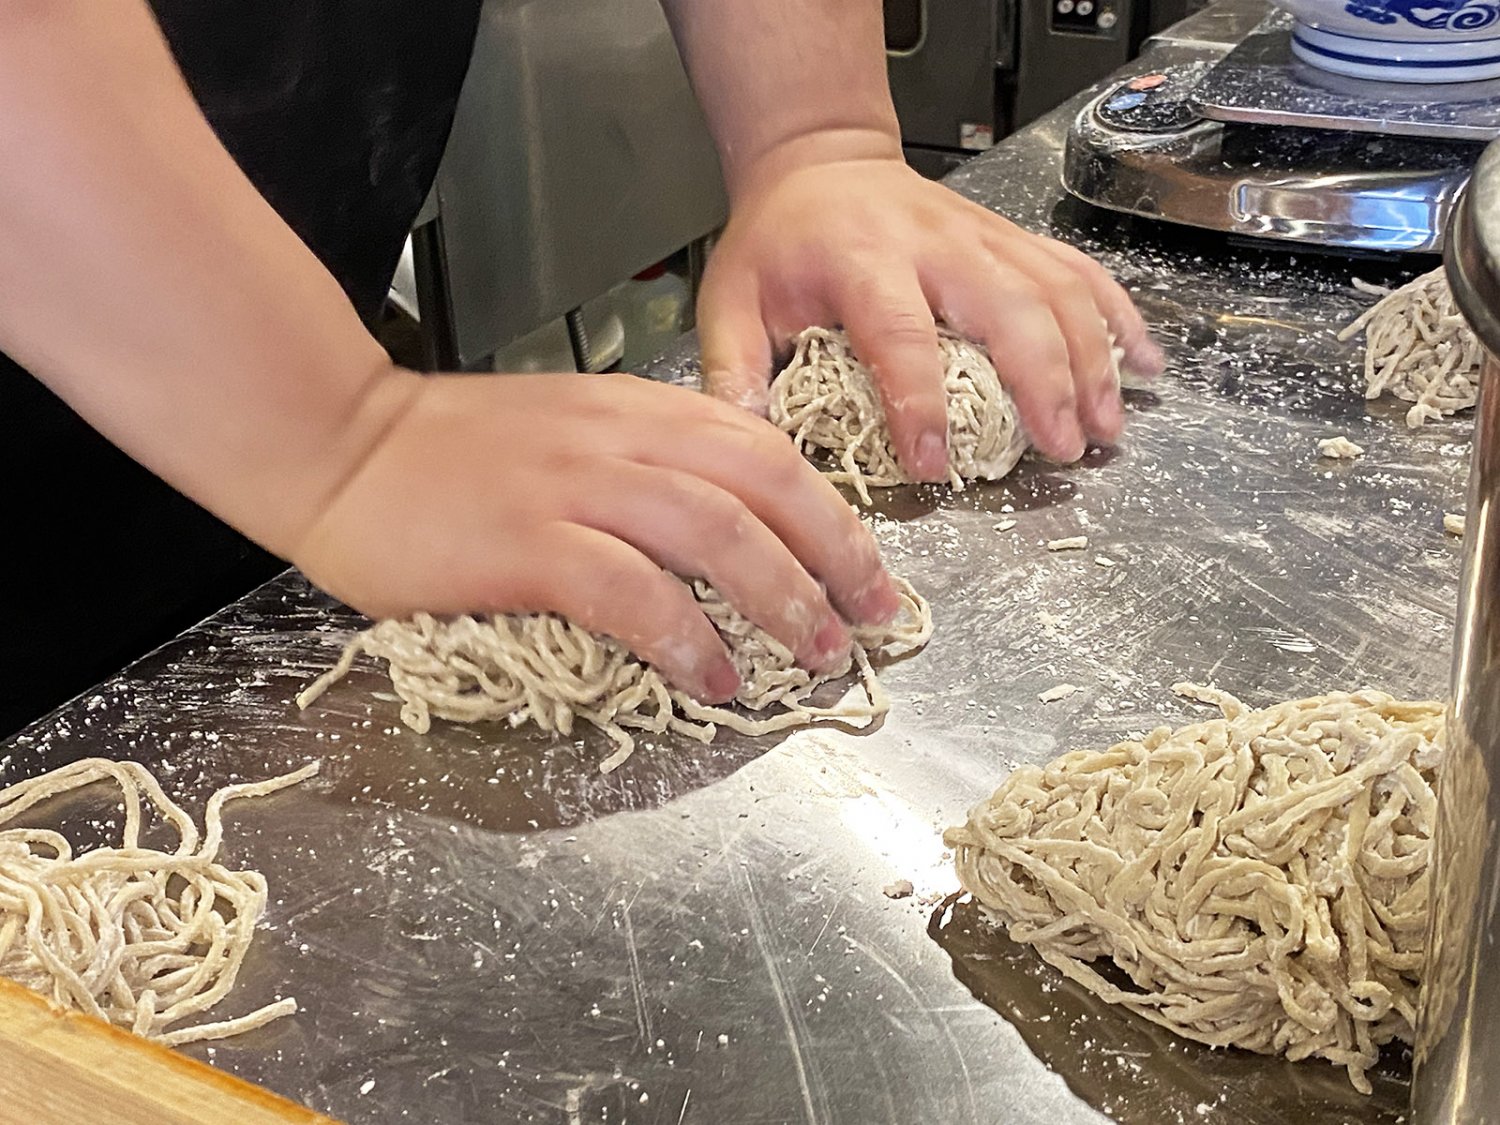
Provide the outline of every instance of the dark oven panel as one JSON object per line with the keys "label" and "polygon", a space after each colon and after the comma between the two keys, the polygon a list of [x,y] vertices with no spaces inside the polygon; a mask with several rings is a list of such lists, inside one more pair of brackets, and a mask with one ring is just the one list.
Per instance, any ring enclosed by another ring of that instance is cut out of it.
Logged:
{"label": "dark oven panel", "polygon": [[1004,94],[1014,64],[1015,18],[1009,0],[884,0],[887,55],[893,96],[907,147],[958,152],[986,149],[1009,130]]}

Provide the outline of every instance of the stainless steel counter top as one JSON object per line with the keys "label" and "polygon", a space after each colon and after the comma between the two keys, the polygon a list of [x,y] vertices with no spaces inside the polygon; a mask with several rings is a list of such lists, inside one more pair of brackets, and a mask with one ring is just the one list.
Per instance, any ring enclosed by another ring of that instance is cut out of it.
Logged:
{"label": "stainless steel counter top", "polygon": [[[1332,1068],[1204,1050],[1096,1003],[945,898],[957,887],[938,835],[1016,765],[1202,714],[1168,693],[1174,680],[1213,681],[1255,703],[1365,683],[1414,697],[1445,691],[1459,554],[1440,517],[1462,505],[1469,423],[1455,420],[1408,432],[1399,407],[1362,401],[1355,348],[1332,336],[1363,304],[1349,277],[1401,279],[1427,263],[1369,264],[1232,247],[1214,238],[1083,214],[1056,187],[1065,110],[962,169],[952,183],[976,200],[1098,251],[1135,291],[1170,352],[1173,369],[1154,393],[1133,395],[1125,443],[1067,470],[1028,463],[1007,481],[954,495],[923,489],[888,494],[872,518],[891,563],[931,598],[938,630],[926,651],[883,672],[896,706],[882,728],[864,735],[829,729],[758,740],[726,735],[709,748],[671,738],[649,741],[613,776],[596,773],[603,739],[552,744],[534,735],[442,725],[425,737],[402,728],[377,672],[366,666],[304,715],[289,700],[333,658],[356,620],[292,575],[273,582],[5,745],[0,765],[8,782],[89,754],[142,759],[197,807],[214,787],[322,758],[323,776],[302,788],[233,809],[226,852],[271,880],[269,919],[230,1010],[294,993],[304,1010],[262,1031],[197,1052],[222,1067],[353,1123],[514,1121],[572,1123],[1003,1122],[1027,1125],[1396,1121],[1406,1095],[1399,1058],[1365,1100]],[[1354,463],[1318,461],[1317,439],[1345,433],[1368,450]],[[1154,48],[1182,59],[1224,48],[1187,34]],[[1047,553],[1044,539],[1088,534],[1087,552]],[[1040,704],[1036,694],[1064,681],[1084,689],[1063,702]],[[82,799],[66,815],[81,825],[108,814]],[[689,376],[688,344],[655,374]],[[881,889],[899,878],[914,882],[916,896],[892,901]],[[1261,9],[1242,4],[1241,34]]]}

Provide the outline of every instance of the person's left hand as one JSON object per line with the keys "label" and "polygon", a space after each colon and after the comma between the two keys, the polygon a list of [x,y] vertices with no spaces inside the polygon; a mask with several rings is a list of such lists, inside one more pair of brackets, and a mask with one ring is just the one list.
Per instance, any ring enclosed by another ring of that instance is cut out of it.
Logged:
{"label": "person's left hand", "polygon": [[1096,262],[1072,247],[1031,233],[910,170],[899,158],[878,157],[807,164],[744,189],[709,264],[698,305],[706,387],[712,394],[763,413],[774,354],[810,325],[843,326],[856,352],[876,374],[898,457],[916,480],[941,481],[947,473],[947,411],[935,319],[986,346],[1002,380],[1015,399],[1025,431],[1041,453],[1064,462],[1082,457],[1088,440],[1109,443],[1118,437],[1124,416],[1111,364],[1111,340],[1124,350],[1124,365],[1147,377],[1162,370],[1162,356],[1127,294]]}

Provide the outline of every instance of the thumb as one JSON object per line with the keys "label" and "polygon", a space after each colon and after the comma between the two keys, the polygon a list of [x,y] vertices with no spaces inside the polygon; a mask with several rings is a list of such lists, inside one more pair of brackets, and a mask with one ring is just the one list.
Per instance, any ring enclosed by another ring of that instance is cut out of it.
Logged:
{"label": "thumb", "polygon": [[728,287],[709,281],[705,283],[698,303],[698,323],[702,360],[704,390],[712,396],[762,416],[766,415],[772,362],[772,348],[761,314],[758,290],[754,286]]}

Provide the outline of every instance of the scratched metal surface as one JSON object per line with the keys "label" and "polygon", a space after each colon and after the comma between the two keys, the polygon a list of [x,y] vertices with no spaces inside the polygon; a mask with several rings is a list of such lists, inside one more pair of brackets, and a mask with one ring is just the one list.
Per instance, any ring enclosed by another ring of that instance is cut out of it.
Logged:
{"label": "scratched metal surface", "polygon": [[[1459,555],[1439,521],[1462,502],[1469,424],[1460,420],[1409,433],[1397,408],[1367,407],[1357,389],[1355,351],[1332,335],[1362,304],[1349,275],[1401,277],[1417,268],[1265,253],[1111,218],[1094,228],[1056,189],[1062,114],[963,169],[953,183],[974,198],[1096,250],[1133,286],[1171,354],[1173,370],[1154,393],[1133,395],[1123,446],[1069,470],[1027,463],[1008,481],[954,495],[915,489],[886,495],[872,519],[892,564],[932,599],[937,629],[928,650],[883,672],[895,709],[878,731],[804,731],[785,738],[649,742],[613,776],[598,775],[599,738],[557,743],[500,728],[405,731],[375,671],[364,667],[307,714],[289,700],[336,652],[355,619],[291,575],[272,583],[5,745],[0,764],[7,782],[88,754],[147,760],[197,808],[213,787],[322,759],[322,777],[295,791],[233,809],[227,852],[271,880],[269,919],[230,1008],[295,994],[303,1011],[251,1036],[194,1051],[223,1067],[353,1123],[422,1122],[1006,1122],[1020,1125],[1395,1122],[1405,1098],[1403,1062],[1394,1056],[1369,1100],[1353,1093],[1336,1069],[1199,1049],[1100,1005],[979,924],[961,901],[939,835],[1015,766],[1200,714],[1167,692],[1177,679],[1211,680],[1258,702],[1366,683],[1416,697],[1443,692]],[[1319,463],[1315,440],[1343,432],[1368,449],[1360,462]],[[76,825],[103,823],[109,811],[81,798],[66,813]],[[1043,540],[1087,533],[1087,551],[1050,554]],[[655,374],[690,377],[687,345]],[[1065,681],[1083,690],[1048,706],[1036,694]],[[881,891],[908,878],[917,894],[897,902]],[[1181,54],[1212,48],[1182,40],[1160,48]]]}

